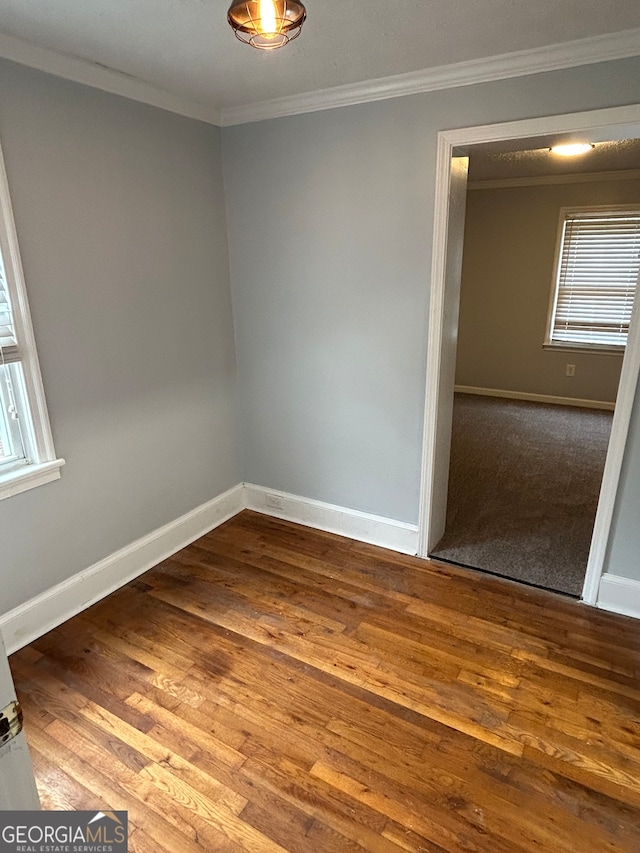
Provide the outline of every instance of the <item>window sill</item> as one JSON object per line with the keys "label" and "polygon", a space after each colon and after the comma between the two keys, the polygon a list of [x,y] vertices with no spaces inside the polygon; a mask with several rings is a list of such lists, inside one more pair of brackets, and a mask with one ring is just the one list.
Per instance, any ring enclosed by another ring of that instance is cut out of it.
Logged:
{"label": "window sill", "polygon": [[558,344],[552,343],[543,343],[543,349],[549,351],[595,354],[600,355],[610,355],[623,357],[625,352],[625,346],[613,346],[609,347],[603,346],[590,346],[578,344],[574,345],[567,343]]}
{"label": "window sill", "polygon": [[65,463],[65,459],[58,459],[52,461],[21,466],[5,473],[0,473],[0,500],[20,493],[60,478],[60,469]]}

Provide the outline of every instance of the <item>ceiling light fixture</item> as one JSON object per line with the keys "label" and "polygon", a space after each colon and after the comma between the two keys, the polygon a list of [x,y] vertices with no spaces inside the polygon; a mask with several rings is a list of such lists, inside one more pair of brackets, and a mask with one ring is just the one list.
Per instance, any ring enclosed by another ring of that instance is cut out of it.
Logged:
{"label": "ceiling light fixture", "polygon": [[228,11],[228,21],[238,39],[244,43],[261,50],[272,50],[283,46],[298,37],[306,17],[306,11],[303,3],[296,0],[247,0],[240,2],[233,0]]}
{"label": "ceiling light fixture", "polygon": [[549,149],[552,153],[562,156],[578,156],[587,153],[595,147],[592,143],[571,143],[569,144],[562,144],[554,146]]}

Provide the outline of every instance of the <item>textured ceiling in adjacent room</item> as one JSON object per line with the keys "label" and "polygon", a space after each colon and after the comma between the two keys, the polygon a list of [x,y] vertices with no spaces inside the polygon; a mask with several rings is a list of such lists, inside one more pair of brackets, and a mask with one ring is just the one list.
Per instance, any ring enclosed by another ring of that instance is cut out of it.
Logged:
{"label": "textured ceiling in adjacent room", "polygon": [[[546,144],[520,150],[511,150],[514,144],[498,149],[505,144],[479,145],[471,149],[469,176],[472,181],[480,181],[525,178],[533,178],[541,176],[611,172],[617,172],[640,169],[640,139],[624,139],[597,143],[592,151],[583,156],[566,158],[551,154],[548,146],[558,140],[548,140]],[[526,142],[519,140],[519,144],[525,146]]]}

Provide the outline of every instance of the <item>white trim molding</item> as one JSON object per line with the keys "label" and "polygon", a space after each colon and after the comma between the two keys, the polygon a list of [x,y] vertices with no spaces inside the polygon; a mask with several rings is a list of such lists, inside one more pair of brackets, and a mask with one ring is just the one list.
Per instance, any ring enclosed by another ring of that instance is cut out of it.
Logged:
{"label": "white trim molding", "polygon": [[220,125],[221,119],[219,111],[213,107],[193,102],[175,95],[135,77],[87,60],[46,49],[19,38],[0,33],[0,57],[59,77],[191,118],[215,125]]}
{"label": "white trim molding", "polygon": [[48,462],[26,465],[6,473],[0,473],[0,499],[13,496],[28,490],[59,479],[61,468],[65,463],[65,459],[56,459]]}
{"label": "white trim molding", "polygon": [[238,485],[219,496],[160,528],[155,530],[75,575],[38,595],[0,617],[0,629],[9,655],[113,592],[235,515],[244,508],[243,485]]}
{"label": "white trim molding", "polygon": [[431,264],[427,350],[426,391],[423,424],[423,445],[422,449],[418,544],[418,556],[427,557],[431,548],[435,546],[443,531],[439,529],[435,505],[442,497],[438,492],[436,477],[437,456],[447,455],[439,448],[438,429],[440,415],[439,406],[443,360],[445,311],[447,258],[449,207],[451,184],[451,159],[453,155],[453,148],[444,134],[440,133],[437,139],[437,155],[434,200],[434,225]]}
{"label": "white trim molding", "polygon": [[173,521],[153,531],[80,572],[0,616],[0,631],[9,655],[131,581],[245,509],[252,510],[403,553],[416,554],[418,526],[250,484],[240,483],[217,497]]}
{"label": "white trim molding", "polygon": [[245,502],[246,508],[278,518],[290,521],[403,553],[415,555],[417,548],[417,525],[407,523],[372,514],[351,509],[251,484],[245,484]]}
{"label": "white trim molding", "polygon": [[355,84],[350,84],[298,95],[221,109],[221,126],[228,126],[364,103],[540,73],[631,57],[640,55],[640,28],[567,42],[445,65]]}
{"label": "white trim molding", "polygon": [[599,608],[620,614],[640,619],[640,581],[604,572],[600,580],[597,604]]}
{"label": "white trim molding", "polygon": [[458,393],[518,400],[551,404],[612,411],[616,408],[613,402],[547,395],[525,392],[468,386],[456,385],[453,390]]}
{"label": "white trim molding", "polygon": [[[446,288],[447,229],[440,224],[447,219],[450,188],[450,165],[455,149],[461,147],[466,150],[475,144],[579,132],[592,133],[606,132],[613,139],[618,132],[632,138],[640,137],[640,103],[628,106],[442,131],[438,134],[435,195],[434,202],[434,223],[425,398],[418,554],[427,556],[433,534],[434,501],[446,501],[446,495],[438,494],[434,486],[439,448],[437,443],[439,414],[434,408],[439,397],[443,340],[444,307],[448,292]],[[623,362],[610,439],[594,526],[582,597],[587,604],[595,605],[602,575],[625,446],[640,368],[640,300],[636,300]]]}
{"label": "white trim molding", "polygon": [[640,169],[624,169],[618,170],[582,173],[553,174],[519,177],[510,177],[498,179],[479,179],[468,183],[468,190],[485,190],[507,188],[520,188],[536,186],[561,185],[606,182],[640,180]]}
{"label": "white trim molding", "polygon": [[52,51],[19,38],[0,33],[0,57],[76,82],[218,126],[228,126],[417,94],[621,59],[640,55],[640,27],[578,40],[429,68],[413,72],[245,105],[240,105],[219,110],[211,104],[198,103],[171,93],[138,78],[81,58]]}

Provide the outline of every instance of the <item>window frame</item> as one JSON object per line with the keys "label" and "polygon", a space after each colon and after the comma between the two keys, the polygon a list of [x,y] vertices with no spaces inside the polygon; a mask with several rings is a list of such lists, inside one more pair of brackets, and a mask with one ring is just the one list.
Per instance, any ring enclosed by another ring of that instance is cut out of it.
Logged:
{"label": "window frame", "polygon": [[10,362],[21,365],[22,384],[16,395],[20,397],[22,425],[26,435],[25,448],[28,458],[8,462],[0,466],[0,500],[59,478],[61,469],[66,460],[56,457],[29,307],[26,287],[3,153],[0,144],[0,248],[6,280],[6,289],[9,296],[15,337],[18,343],[19,358]]}
{"label": "window frame", "polygon": [[[20,367],[20,363],[9,362],[5,364],[0,363],[0,444],[2,448],[2,456],[0,456],[0,470],[7,471],[12,464],[17,465],[23,462],[26,456],[30,457],[34,454],[28,452],[20,424],[9,416],[9,408],[13,401],[12,396],[9,392],[7,385],[7,377],[14,389],[14,398],[16,385],[21,385],[21,378],[16,369]],[[23,455],[17,455],[16,450],[23,450]]]}
{"label": "window frame", "polygon": [[[570,214],[581,214],[597,216],[609,213],[636,213],[640,215],[640,204],[626,204],[624,205],[584,205],[564,207],[560,207],[555,248],[554,263],[543,348],[555,351],[594,353],[602,355],[623,355],[626,347],[624,344],[610,344],[562,341],[554,340],[553,335],[554,323],[559,290],[559,278],[562,259],[563,239],[566,221]],[[638,290],[637,284],[634,299],[634,303]]]}

